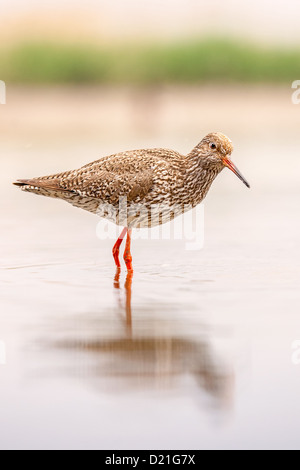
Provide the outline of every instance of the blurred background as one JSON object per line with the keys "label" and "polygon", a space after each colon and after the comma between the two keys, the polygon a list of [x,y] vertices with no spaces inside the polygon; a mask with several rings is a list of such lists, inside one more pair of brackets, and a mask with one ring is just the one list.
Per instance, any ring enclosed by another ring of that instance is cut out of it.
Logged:
{"label": "blurred background", "polygon": [[[0,0],[0,79],[6,83],[6,104],[0,104],[0,209],[1,213],[0,320],[0,398],[2,406],[0,445],[2,449],[59,448],[180,449],[299,448],[299,366],[292,358],[294,341],[300,338],[299,305],[299,185],[300,105],[292,103],[292,83],[300,77],[300,4],[297,0],[224,1],[168,0],[147,2],[143,0],[104,0],[68,1]],[[16,179],[48,174],[77,167],[111,153],[136,148],[167,147],[187,154],[208,132],[221,131],[231,138],[235,147],[233,160],[251,184],[250,192],[227,169],[217,178],[205,202],[205,246],[200,252],[185,251],[185,240],[136,240],[133,245],[134,277],[115,274],[111,254],[113,240],[99,240],[96,235],[97,219],[62,202],[23,193],[10,184]]]}

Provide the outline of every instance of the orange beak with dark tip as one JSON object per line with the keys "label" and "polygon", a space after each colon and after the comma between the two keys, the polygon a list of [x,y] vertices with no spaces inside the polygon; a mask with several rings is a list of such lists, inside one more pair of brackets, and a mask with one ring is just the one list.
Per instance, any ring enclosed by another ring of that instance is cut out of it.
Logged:
{"label": "orange beak with dark tip", "polygon": [[250,188],[250,186],[249,184],[237,168],[229,158],[225,157],[223,159],[222,157],[223,164],[231,170],[248,188]]}

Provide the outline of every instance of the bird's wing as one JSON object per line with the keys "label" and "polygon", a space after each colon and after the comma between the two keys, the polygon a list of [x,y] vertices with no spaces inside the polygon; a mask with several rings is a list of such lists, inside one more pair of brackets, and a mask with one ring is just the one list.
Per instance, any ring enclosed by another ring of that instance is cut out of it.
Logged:
{"label": "bird's wing", "polygon": [[144,198],[151,188],[153,183],[152,170],[143,170],[135,173],[131,172],[110,172],[106,170],[101,170],[94,173],[79,172],[76,174],[60,180],[59,185],[64,191],[71,191],[85,197],[92,197],[113,204],[117,203],[120,197],[126,196],[128,201],[131,202]]}
{"label": "bird's wing", "polygon": [[57,192],[77,194],[79,196],[93,198],[113,204],[117,203],[120,197],[126,196],[129,202],[134,202],[143,199],[153,186],[153,172],[150,160],[137,151],[133,151],[109,156],[88,164],[78,169],[53,175],[30,179],[18,180],[15,184],[29,188],[34,191],[36,189],[41,189],[51,193]]}

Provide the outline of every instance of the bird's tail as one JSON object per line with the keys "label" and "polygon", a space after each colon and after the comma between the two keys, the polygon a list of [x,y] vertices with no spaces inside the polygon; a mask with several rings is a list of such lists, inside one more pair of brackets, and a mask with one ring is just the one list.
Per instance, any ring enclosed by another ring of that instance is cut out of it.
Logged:
{"label": "bird's tail", "polygon": [[32,179],[20,179],[13,183],[15,185],[20,187],[24,191],[29,192],[50,197],[62,197],[58,193],[66,192],[59,184],[59,179],[34,178]]}
{"label": "bird's tail", "polygon": [[[62,199],[76,207],[84,209],[96,214],[99,214],[99,201],[97,198],[89,197],[83,197],[75,191],[73,190],[62,187],[62,178],[60,174],[52,176],[29,179],[20,179],[13,183],[17,186],[19,186],[21,190],[53,198]],[[67,173],[62,175],[62,176],[67,175]]]}

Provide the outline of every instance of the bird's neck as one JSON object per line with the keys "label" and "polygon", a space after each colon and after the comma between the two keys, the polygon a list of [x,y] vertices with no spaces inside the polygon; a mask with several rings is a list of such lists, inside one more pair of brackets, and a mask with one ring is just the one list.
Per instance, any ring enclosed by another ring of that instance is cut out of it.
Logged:
{"label": "bird's neck", "polygon": [[194,149],[191,153],[187,155],[186,160],[186,186],[194,193],[196,204],[202,201],[205,197],[212,183],[216,177],[222,169],[222,165],[215,165],[209,159],[199,155]]}

